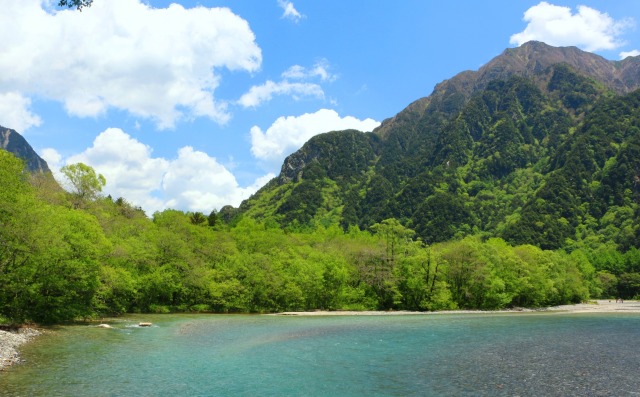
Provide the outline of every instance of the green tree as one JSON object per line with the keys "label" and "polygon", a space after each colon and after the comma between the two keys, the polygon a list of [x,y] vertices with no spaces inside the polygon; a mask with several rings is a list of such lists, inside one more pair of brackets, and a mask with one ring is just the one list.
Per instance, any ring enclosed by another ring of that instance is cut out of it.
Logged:
{"label": "green tree", "polygon": [[618,279],[616,276],[605,270],[603,271],[597,271],[596,277],[597,283],[601,290],[601,297],[606,298],[616,298],[620,296],[617,289],[618,285]]}
{"label": "green tree", "polygon": [[411,239],[415,234],[415,232],[401,225],[399,221],[393,218],[382,220],[382,222],[371,225],[371,230],[375,232],[377,236],[381,238],[385,241],[386,251],[386,261],[393,267],[396,261],[396,257],[398,253],[402,252]]}
{"label": "green tree", "polygon": [[101,174],[97,174],[93,168],[83,163],[77,163],[75,164],[67,165],[61,168],[61,172],[63,173],[70,185],[71,192],[75,199],[75,204],[76,208],[88,201],[96,199],[104,186],[106,185],[106,178]]}
{"label": "green tree", "polygon": [[213,227],[215,227],[219,222],[220,221],[216,210],[215,209],[211,211],[211,212],[207,218],[207,220],[208,226]]}
{"label": "green tree", "polygon": [[207,223],[208,219],[204,215],[202,212],[193,212],[195,213],[191,213],[189,217],[190,221],[193,225],[203,225]]}
{"label": "green tree", "polygon": [[411,243],[408,247],[408,254],[400,258],[396,271],[398,288],[402,297],[402,308],[409,310],[432,310],[455,309],[456,307],[445,279],[446,271],[444,261],[436,255],[430,247],[424,245],[419,241]]}
{"label": "green tree", "polygon": [[637,299],[638,296],[640,296],[640,273],[625,273],[620,275],[618,279],[618,289],[620,297],[626,299]]}
{"label": "green tree", "polygon": [[42,323],[55,323],[93,315],[93,304],[99,281],[98,277],[99,265],[109,249],[109,245],[94,217],[83,212],[60,207],[55,207],[42,203],[22,201],[24,210],[16,215],[20,222],[15,224],[13,229],[15,233],[10,246],[11,252],[10,260],[5,263],[0,280],[0,313],[18,322],[31,321]]}

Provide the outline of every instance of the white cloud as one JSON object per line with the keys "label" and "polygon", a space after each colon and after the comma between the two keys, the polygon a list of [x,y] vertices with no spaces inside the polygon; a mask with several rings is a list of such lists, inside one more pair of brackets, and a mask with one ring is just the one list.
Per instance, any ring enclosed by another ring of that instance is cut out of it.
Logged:
{"label": "white cloud", "polygon": [[108,182],[103,192],[115,198],[122,197],[136,206],[141,206],[148,214],[168,208],[193,211],[201,211],[207,213],[228,204],[237,206],[274,176],[270,174],[260,178],[252,185],[247,187],[240,187],[232,173],[212,157],[191,147],[182,147],[177,154],[177,158],[169,159],[153,157],[151,147],[140,142],[118,128],[109,128],[97,136],[92,146],[81,153],[67,158],[63,162],[56,150],[44,149],[41,153],[59,179],[57,172],[62,165],[82,162],[91,166],[99,173],[103,174]]}
{"label": "white cloud", "polygon": [[34,114],[29,110],[31,103],[30,99],[17,92],[8,92],[4,93],[0,92],[0,125],[13,129],[21,133],[33,126],[37,126],[41,125],[41,121],[40,117]]}
{"label": "white cloud", "polygon": [[308,80],[314,80],[324,82],[332,82],[337,79],[337,75],[330,72],[330,67],[329,63],[326,59],[322,59],[314,64],[310,69],[299,65],[292,66],[281,74],[283,80],[276,82],[269,80],[263,84],[251,87],[249,91],[241,96],[237,103],[245,108],[258,106],[265,102],[270,101],[275,95],[290,95],[294,100],[298,100],[302,97],[312,97],[323,99],[325,95],[323,89],[320,85]]}
{"label": "white cloud", "polygon": [[640,50],[630,50],[632,51],[622,52],[620,54],[620,59],[624,59],[628,57],[634,57],[640,55]]}
{"label": "white cloud", "polygon": [[48,164],[52,168],[57,169],[61,168],[61,164],[62,156],[55,149],[51,148],[44,148],[39,154]]}
{"label": "white cloud", "polygon": [[315,78],[320,78],[321,81],[335,81],[338,77],[328,71],[330,67],[328,61],[323,59],[315,64],[312,68],[309,69],[299,65],[294,65],[281,74],[284,79],[300,80],[305,80]]}
{"label": "white cloud", "polygon": [[230,118],[224,101],[217,100],[213,95],[221,76],[215,71],[224,68],[232,70],[257,71],[261,63],[261,51],[247,22],[227,9],[198,7],[186,9],[176,3],[162,9],[151,8],[141,0],[120,0],[98,1],[80,13],[74,10],[53,11],[43,8],[43,0],[7,1],[0,14],[0,38],[4,44],[0,47],[0,93],[20,92],[62,102],[69,113],[78,116],[98,116],[113,108],[124,110],[141,117],[152,119],[162,128],[172,127],[178,120],[205,116],[222,124]]}
{"label": "white cloud", "polygon": [[577,6],[577,13],[573,14],[571,8],[551,4],[544,1],[526,10],[523,20],[528,24],[522,32],[512,35],[510,39],[511,44],[519,45],[532,40],[542,41],[548,44],[556,46],[577,46],[587,51],[610,50],[618,48],[624,44],[619,37],[627,29],[633,26],[633,19],[614,20],[607,14],[583,5]]}
{"label": "white cloud", "polygon": [[279,117],[264,133],[259,126],[253,126],[250,131],[252,145],[251,152],[258,159],[262,161],[271,169],[278,169],[285,157],[299,148],[312,137],[321,133],[338,130],[355,129],[368,133],[381,124],[377,121],[369,118],[361,120],[351,116],[341,117],[336,111],[328,109],[321,109],[314,113],[308,113],[298,116]]}
{"label": "white cloud", "polygon": [[295,8],[292,2],[283,0],[278,0],[278,4],[283,10],[283,14],[281,18],[289,19],[295,22],[298,22],[305,17],[305,16],[298,12]]}
{"label": "white cloud", "polygon": [[256,107],[267,101],[270,101],[274,95],[290,95],[296,100],[303,96],[320,98],[324,98],[324,91],[319,85],[314,83],[290,82],[286,81],[276,82],[269,80],[265,83],[258,86],[254,86],[246,93],[242,95],[238,102],[242,107]]}
{"label": "white cloud", "polygon": [[[225,205],[230,204],[237,206],[262,186],[255,183],[251,187],[243,188],[239,187],[234,175],[216,160],[203,152],[197,151],[190,147],[184,147],[178,151],[178,158],[172,161],[162,181],[162,189],[166,197],[170,198],[165,205],[170,208],[185,208],[191,210],[198,210],[208,213],[214,208],[218,209]],[[267,179],[271,179],[274,175],[269,175]]]}
{"label": "white cloud", "polygon": [[46,161],[56,180],[60,181],[62,180],[62,176],[59,171],[62,166],[63,166],[62,161],[62,155],[53,148],[45,148],[45,149],[38,151],[41,158]]}

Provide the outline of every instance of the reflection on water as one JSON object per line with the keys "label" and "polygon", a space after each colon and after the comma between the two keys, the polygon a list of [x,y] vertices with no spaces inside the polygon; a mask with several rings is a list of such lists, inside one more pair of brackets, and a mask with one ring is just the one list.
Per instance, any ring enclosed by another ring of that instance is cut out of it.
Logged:
{"label": "reflection on water", "polygon": [[[34,342],[22,351],[27,363],[0,374],[0,395],[5,396],[179,396],[306,395],[379,396],[396,395],[495,396],[639,395],[640,381],[635,372],[640,366],[640,357],[634,348],[640,334],[640,316],[612,314],[569,315],[549,314],[498,314],[492,315],[446,315],[291,317],[239,315],[179,315],[147,316],[143,319],[128,317],[111,321],[112,329],[83,326],[64,327]],[[153,321],[153,327],[137,327],[138,321]]]}

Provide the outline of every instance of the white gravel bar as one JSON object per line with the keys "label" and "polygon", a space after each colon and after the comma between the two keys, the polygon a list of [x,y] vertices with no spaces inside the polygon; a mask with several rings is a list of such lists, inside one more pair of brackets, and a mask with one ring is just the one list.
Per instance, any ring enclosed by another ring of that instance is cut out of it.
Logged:
{"label": "white gravel bar", "polygon": [[13,364],[20,362],[20,358],[18,350],[19,346],[27,342],[33,338],[41,334],[41,331],[31,328],[21,328],[16,331],[6,331],[0,330],[0,371],[1,371]]}

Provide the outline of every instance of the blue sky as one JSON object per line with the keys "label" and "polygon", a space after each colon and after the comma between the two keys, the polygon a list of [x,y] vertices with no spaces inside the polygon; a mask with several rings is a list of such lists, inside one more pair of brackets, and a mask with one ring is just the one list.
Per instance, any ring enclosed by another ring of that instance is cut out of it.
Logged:
{"label": "blue sky", "polygon": [[236,206],[279,172],[282,161],[315,134],[332,130],[353,128],[368,132],[415,100],[430,94],[436,84],[464,70],[475,70],[506,49],[534,39],[558,46],[574,45],[612,60],[640,54],[640,4],[637,0],[562,2],[496,0],[488,2],[452,0],[445,2],[418,0],[390,1],[284,0],[172,1],[156,0],[94,0],[93,6],[80,12],[56,8],[53,0],[5,0],[0,21],[0,125],[20,131],[54,171],[67,163],[85,162],[107,177],[105,192],[144,208],[148,214],[167,208],[208,213],[227,204]]}

